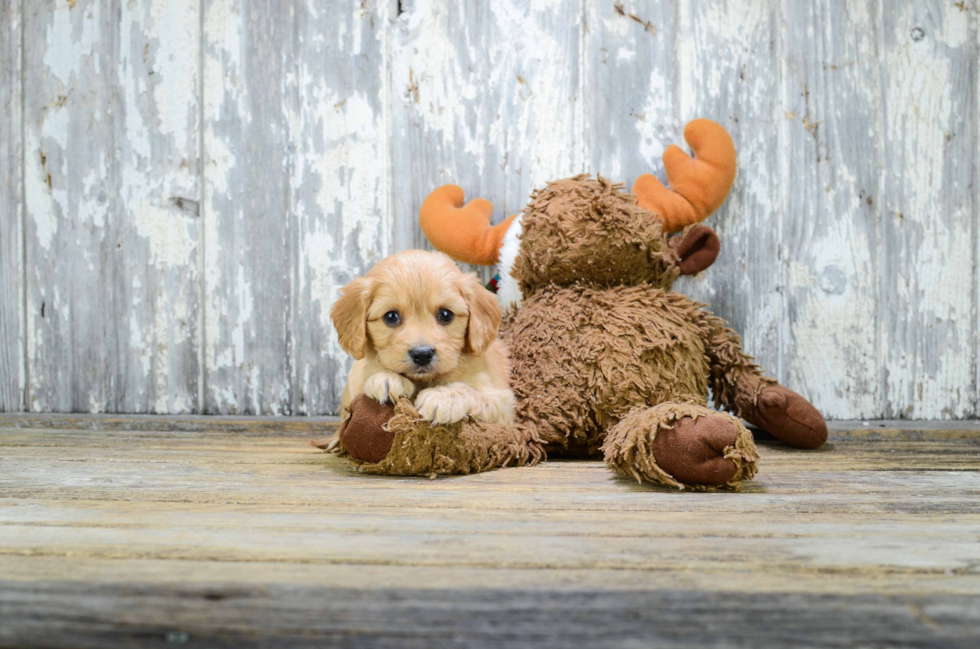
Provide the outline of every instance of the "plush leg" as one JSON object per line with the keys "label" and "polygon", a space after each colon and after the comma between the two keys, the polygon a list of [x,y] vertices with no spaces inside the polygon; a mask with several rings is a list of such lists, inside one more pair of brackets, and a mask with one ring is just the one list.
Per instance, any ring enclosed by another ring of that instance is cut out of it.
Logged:
{"label": "plush leg", "polygon": [[385,426],[395,413],[394,405],[380,403],[362,393],[354,398],[348,408],[347,418],[343,419],[337,437],[313,442],[314,446],[344,454],[357,461],[371,463],[379,462],[388,454],[395,434]]}
{"label": "plush leg", "polygon": [[469,474],[509,466],[531,466],[544,459],[543,443],[532,428],[481,422],[469,418],[447,425],[435,425],[423,420],[409,399],[400,399],[394,407],[382,405],[362,395],[354,399],[350,406],[350,418],[344,423],[335,441],[328,447],[316,444],[348,459],[366,473],[401,475]]}
{"label": "plush leg", "polygon": [[758,456],[750,433],[737,418],[691,403],[665,403],[646,409],[632,412],[609,430],[602,448],[607,465],[618,472],[633,477],[638,480],[682,489],[688,487],[699,489],[721,487],[737,489],[741,480],[754,478]]}
{"label": "plush leg", "polygon": [[823,417],[810,402],[795,392],[775,382],[764,381],[759,377],[752,375],[743,375],[736,379],[732,407],[725,403],[725,407],[752,424],[764,430],[789,445],[800,448],[814,449],[823,445],[826,441],[828,434],[827,424]]}
{"label": "plush leg", "polygon": [[825,419],[808,400],[770,378],[764,376],[751,357],[742,352],[740,336],[725,326],[724,321],[707,311],[700,311],[697,323],[701,327],[707,355],[711,360],[711,386],[716,405],[733,413],[792,446],[812,449],[821,446],[827,439],[828,431]]}

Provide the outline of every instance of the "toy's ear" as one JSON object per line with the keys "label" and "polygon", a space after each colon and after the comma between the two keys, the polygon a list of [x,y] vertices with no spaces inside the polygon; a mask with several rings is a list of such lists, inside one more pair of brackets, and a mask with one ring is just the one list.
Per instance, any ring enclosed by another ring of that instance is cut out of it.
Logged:
{"label": "toy's ear", "polygon": [[502,309],[495,295],[485,288],[474,274],[467,276],[462,292],[468,305],[469,315],[464,352],[476,355],[483,354],[497,337],[502,317]]}
{"label": "toy's ear", "polygon": [[677,266],[682,275],[694,275],[706,269],[712,265],[719,254],[721,245],[718,236],[710,227],[699,224],[687,228],[684,232],[670,240],[670,244],[677,259]]}
{"label": "toy's ear", "polygon": [[364,357],[367,340],[367,313],[371,281],[365,278],[357,278],[341,289],[341,296],[334,305],[331,311],[331,318],[338,334],[341,347],[355,359],[359,360]]}

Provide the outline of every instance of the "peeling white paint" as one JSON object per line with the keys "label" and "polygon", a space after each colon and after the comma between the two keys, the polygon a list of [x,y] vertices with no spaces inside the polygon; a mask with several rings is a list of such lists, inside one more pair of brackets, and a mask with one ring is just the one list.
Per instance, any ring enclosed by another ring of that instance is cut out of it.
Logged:
{"label": "peeling white paint", "polygon": [[101,4],[95,2],[84,11],[73,11],[67,2],[55,4],[51,13],[52,20],[45,36],[46,44],[44,58],[44,64],[49,72],[63,84],[69,87],[73,82],[73,77],[78,74],[83,64],[82,56],[73,56],[65,50],[66,45],[71,44],[83,52],[92,52],[100,38],[98,27],[101,21]]}
{"label": "peeling white paint", "polygon": [[[206,382],[209,407],[229,412],[325,412],[350,366],[332,330],[328,312],[342,284],[391,251],[417,244],[416,209],[429,190],[445,181],[462,183],[470,199],[480,193],[497,205],[496,219],[521,208],[536,185],[587,169],[629,183],[639,172],[663,173],[660,157],[691,117],[710,116],[733,130],[742,164],[732,197],[710,223],[723,237],[723,253],[716,267],[677,286],[716,305],[737,322],[747,350],[765,359],[766,369],[811,398],[830,417],[960,417],[975,414],[980,397],[976,323],[976,225],[970,160],[980,159],[969,70],[978,47],[976,20],[948,4],[922,11],[913,3],[849,5],[845,22],[830,3],[636,3],[417,1],[395,19],[388,4],[356,6],[315,2],[254,6],[235,0],[135,0],[106,16],[100,3],[80,0],[31,17],[25,58],[37,79],[28,79],[26,90],[24,204],[30,258],[26,345],[30,365],[29,398],[32,408],[115,408],[113,389],[128,395],[123,406],[162,413],[197,409],[196,381]],[[282,189],[242,186],[258,165],[287,172],[282,259],[259,259],[246,195]],[[93,346],[119,343],[125,375],[105,376],[108,367],[82,367]],[[285,139],[283,160],[253,160],[248,152],[266,136]],[[256,58],[257,46],[273,26],[289,36],[276,45],[280,59]],[[289,292],[287,324],[262,301],[271,286]],[[200,49],[200,2],[204,2],[204,50]],[[282,78],[264,70],[284,62]],[[264,22],[242,14],[263,10]],[[200,133],[206,157],[197,160]]]}
{"label": "peeling white paint", "polygon": [[181,268],[192,266],[196,258],[196,243],[188,229],[184,215],[174,208],[161,208],[150,205],[143,205],[133,216],[134,224],[139,235],[146,238],[149,245],[150,254],[149,263],[162,268],[172,267]]}
{"label": "peeling white paint", "polygon": [[975,54],[966,47],[965,21],[954,6],[944,8],[945,20],[934,27],[934,15],[918,12],[910,5],[898,8],[890,23],[889,41],[893,44],[886,56],[886,142],[895,164],[889,187],[902,190],[890,200],[888,252],[903,263],[904,281],[886,278],[894,293],[883,334],[887,372],[885,384],[891,415],[916,418],[960,418],[975,413],[976,402],[959,396],[975,377],[977,334],[972,328],[972,306],[966,298],[972,292],[975,279],[967,269],[975,268],[975,253],[967,234],[976,216],[966,211],[969,203],[950,200],[956,190],[968,192],[962,185],[973,178],[970,158],[949,152],[964,144],[962,107],[971,105],[962,71],[969,69]]}

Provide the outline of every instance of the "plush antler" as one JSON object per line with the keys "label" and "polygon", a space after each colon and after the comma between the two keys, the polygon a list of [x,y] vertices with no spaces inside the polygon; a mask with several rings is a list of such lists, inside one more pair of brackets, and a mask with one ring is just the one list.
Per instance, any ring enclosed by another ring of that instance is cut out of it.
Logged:
{"label": "plush antler", "polygon": [[641,175],[635,182],[632,190],[642,207],[658,215],[665,223],[665,231],[669,233],[678,232],[687,226],[704,220],[722,204],[731,188],[736,174],[736,153],[730,136],[721,125],[706,119],[698,119],[688,123],[683,134],[694,154],[693,160],[675,145],[668,146],[663,156],[668,181],[671,189],[666,188],[656,177],[650,174]]}
{"label": "plush antler", "polygon": [[464,205],[464,191],[456,185],[444,185],[433,191],[424,201],[420,210],[420,222],[423,232],[435,248],[462,262],[481,265],[491,265],[497,262],[500,248],[506,231],[516,215],[509,217],[496,226],[490,226],[494,206],[484,199],[473,199]]}

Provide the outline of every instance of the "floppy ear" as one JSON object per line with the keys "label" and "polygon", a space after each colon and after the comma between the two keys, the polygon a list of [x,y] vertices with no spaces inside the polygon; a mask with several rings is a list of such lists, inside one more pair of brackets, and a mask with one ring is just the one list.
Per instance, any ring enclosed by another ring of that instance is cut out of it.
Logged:
{"label": "floppy ear", "polygon": [[720,252],[720,241],[716,233],[707,226],[699,224],[690,227],[681,234],[671,239],[670,244],[677,259],[677,267],[682,275],[694,275],[704,270],[712,265]]}
{"label": "floppy ear", "polygon": [[341,347],[356,360],[364,358],[367,341],[367,314],[370,280],[363,278],[357,278],[341,289],[341,296],[334,305],[331,311],[331,318],[338,335]]}
{"label": "floppy ear", "polygon": [[476,355],[482,354],[496,340],[502,316],[502,309],[495,295],[485,288],[477,278],[475,274],[471,274],[466,279],[463,295],[468,304],[469,314],[464,352]]}

